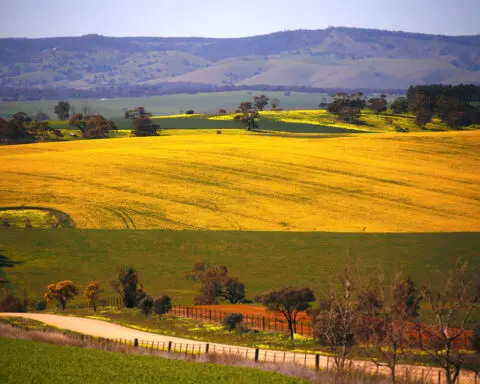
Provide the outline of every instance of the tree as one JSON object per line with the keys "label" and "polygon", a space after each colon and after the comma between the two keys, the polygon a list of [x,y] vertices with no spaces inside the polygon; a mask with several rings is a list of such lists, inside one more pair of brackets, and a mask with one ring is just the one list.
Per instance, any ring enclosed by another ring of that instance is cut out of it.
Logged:
{"label": "tree", "polygon": [[218,113],[221,114],[225,114],[228,112],[224,109],[219,109]]}
{"label": "tree", "polygon": [[375,285],[375,290],[378,294],[379,299],[376,303],[371,301],[358,310],[363,311],[357,334],[363,334],[362,344],[368,357],[378,366],[389,368],[392,383],[396,383],[396,371],[399,355],[403,353],[405,346],[409,341],[410,321],[418,316],[419,303],[421,299],[414,283],[411,279],[400,281],[400,273],[395,273],[387,289],[382,279],[371,278]]}
{"label": "tree", "polygon": [[461,368],[465,361],[466,351],[460,348],[455,348],[455,342],[460,342],[462,336],[466,330],[465,326],[472,313],[480,308],[480,291],[473,285],[476,281],[475,271],[468,270],[468,263],[458,260],[445,275],[433,277],[435,284],[430,284],[422,288],[422,292],[433,315],[433,329],[423,330],[428,336],[431,341],[428,346],[421,343],[421,348],[432,357],[445,372],[447,384],[455,384],[458,380]]}
{"label": "tree", "polygon": [[270,99],[266,96],[265,95],[261,95],[259,96],[255,96],[254,99],[254,104],[257,109],[261,111],[268,105]]}
{"label": "tree", "polygon": [[70,111],[71,107],[69,102],[67,101],[61,100],[63,101],[58,101],[57,105],[54,108],[54,113],[58,116],[59,120],[68,120],[70,115]]}
{"label": "tree", "polygon": [[123,267],[117,267],[117,273],[116,278],[110,281],[110,284],[113,290],[119,294],[126,308],[133,308],[138,305],[139,298],[141,299],[145,295],[142,286],[138,287],[139,285],[139,279],[138,274],[136,270],[130,267],[129,268]]}
{"label": "tree", "polygon": [[226,330],[230,331],[234,330],[237,326],[237,325],[241,323],[243,319],[243,317],[242,313],[228,313],[224,318],[222,321],[222,324]]}
{"label": "tree", "polygon": [[57,300],[61,306],[64,312],[67,302],[71,300],[78,295],[78,288],[74,285],[72,281],[68,280],[64,280],[57,283],[48,285],[47,290],[44,296],[48,301]]}
{"label": "tree", "polygon": [[84,138],[103,138],[108,137],[111,131],[115,131],[117,129],[115,123],[111,120],[106,120],[103,116],[99,115],[90,116],[79,113],[75,113],[69,121],[69,125],[75,126],[79,128]]}
{"label": "tree", "polygon": [[243,114],[248,114],[249,111],[253,109],[253,106],[251,102],[245,101],[243,102],[241,102],[238,108]]}
{"label": "tree", "polygon": [[355,332],[359,319],[357,308],[359,299],[360,288],[358,262],[354,262],[347,260],[345,264],[343,273],[339,277],[339,284],[331,287],[326,298],[320,302],[319,307],[311,312],[310,316],[312,320],[313,330],[314,335],[321,345],[329,347],[330,352],[333,356],[335,363],[338,368],[343,369],[347,358],[355,342]]}
{"label": "tree", "polygon": [[148,295],[141,300],[140,301],[138,305],[144,315],[147,316],[151,315],[153,313],[154,305],[154,301],[152,297]]}
{"label": "tree", "polygon": [[400,114],[408,112],[409,108],[409,104],[407,99],[404,97],[400,97],[395,99],[391,105],[392,112],[396,114]]}
{"label": "tree", "polygon": [[257,121],[257,119],[260,117],[258,113],[259,112],[253,111],[245,115],[241,116],[240,120],[241,120],[245,128],[249,131],[256,129],[259,127]]}
{"label": "tree", "polygon": [[157,299],[154,303],[154,313],[161,317],[164,314],[168,313],[172,308],[172,304],[171,299],[169,296],[165,295]]}
{"label": "tree", "polygon": [[377,98],[370,98],[368,101],[368,108],[376,113],[377,115],[381,113],[386,111],[387,107],[386,95],[381,95],[381,97]]}
{"label": "tree", "polygon": [[8,143],[17,141],[19,139],[24,139],[29,138],[30,134],[26,128],[22,119],[17,119],[13,118],[9,121],[5,120],[0,117],[0,142]]}
{"label": "tree", "polygon": [[315,301],[315,296],[311,289],[307,288],[300,288],[288,286],[277,290],[267,292],[261,295],[261,303],[270,310],[280,312],[285,318],[288,324],[291,340],[293,340],[296,332],[296,327],[298,314],[302,311],[305,311],[312,307],[310,303]]}
{"label": "tree", "polygon": [[7,293],[4,298],[0,301],[0,312],[18,312],[20,313],[25,312],[23,303],[21,299],[17,297],[10,293]]}
{"label": "tree", "polygon": [[154,123],[151,119],[144,117],[140,117],[133,120],[132,127],[131,135],[136,137],[153,136],[158,136],[158,131],[161,127],[159,125]]}
{"label": "tree", "polygon": [[416,110],[415,113],[416,120],[415,121],[418,127],[419,126],[423,131],[425,128],[427,123],[431,121],[433,116],[433,112],[429,110],[422,107]]}
{"label": "tree", "polygon": [[271,105],[271,109],[274,110],[280,107],[280,100],[277,98],[273,98],[275,99],[272,99],[270,103]]}
{"label": "tree", "polygon": [[92,305],[94,312],[96,312],[97,306],[97,299],[98,301],[100,295],[103,293],[103,289],[101,289],[100,283],[95,281],[90,281],[87,285],[84,291],[83,295],[88,301],[90,305]]}
{"label": "tree", "polygon": [[245,285],[237,278],[233,278],[228,275],[228,270],[226,266],[216,266],[204,262],[196,263],[191,273],[186,274],[187,280],[192,280],[200,283],[200,295],[195,298],[195,304],[214,304],[218,303],[218,300],[228,301],[233,304],[243,301],[245,297]]}
{"label": "tree", "polygon": [[127,118],[134,120],[134,119],[147,117],[151,117],[152,115],[151,113],[147,112],[143,106],[138,107],[134,108],[125,111],[124,117]]}
{"label": "tree", "polygon": [[194,110],[190,109],[188,110],[187,111],[186,109],[185,114],[190,115],[194,114],[195,113]]}
{"label": "tree", "polygon": [[34,120],[39,121],[45,121],[49,120],[49,116],[44,112],[40,111],[36,113],[34,117]]}
{"label": "tree", "polygon": [[480,327],[478,324],[472,334],[471,341],[473,349],[478,353],[480,353]]}

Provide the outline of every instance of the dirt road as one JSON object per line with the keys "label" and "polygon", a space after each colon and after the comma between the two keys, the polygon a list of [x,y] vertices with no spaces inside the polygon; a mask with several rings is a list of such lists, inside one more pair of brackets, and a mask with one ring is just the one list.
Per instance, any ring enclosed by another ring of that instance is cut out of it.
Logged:
{"label": "dirt road", "polygon": [[[28,313],[0,313],[0,316],[9,317],[23,317],[39,321],[60,328],[92,336],[114,339],[140,340],[140,344],[173,342],[173,350],[205,352],[207,343],[203,342],[146,332],[95,319],[48,314]],[[258,360],[279,363],[295,363],[311,367],[315,366],[316,354],[263,350],[258,350]],[[436,368],[417,366],[397,365],[397,372],[398,376],[407,376],[426,381],[430,380],[434,383],[439,384],[446,383],[444,374]],[[235,355],[243,358],[254,359],[257,351],[253,348],[249,348],[223,344],[209,343],[209,351],[222,354]],[[352,367],[375,374],[377,371],[386,374],[390,373],[387,369],[366,361],[354,361],[350,362]],[[326,369],[333,367],[333,359],[326,356],[320,356],[320,367]],[[463,372],[460,379],[461,384],[475,383],[473,373]]]}

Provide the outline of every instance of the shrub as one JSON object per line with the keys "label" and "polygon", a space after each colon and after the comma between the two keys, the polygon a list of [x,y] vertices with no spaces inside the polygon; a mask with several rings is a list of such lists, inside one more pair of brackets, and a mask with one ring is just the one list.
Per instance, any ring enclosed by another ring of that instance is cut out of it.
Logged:
{"label": "shrub", "polygon": [[145,316],[151,315],[153,311],[154,301],[152,297],[147,295],[147,296],[142,299],[139,303],[139,305],[138,305],[142,312]]}
{"label": "shrub", "polygon": [[221,130],[217,130],[216,132],[217,134],[221,134],[223,132]]}
{"label": "shrub", "polygon": [[165,295],[155,300],[154,305],[154,311],[158,316],[162,316],[164,314],[168,313],[172,308],[171,298]]}
{"label": "shrub", "polygon": [[218,113],[221,114],[225,114],[228,112],[224,109],[219,109]]}
{"label": "shrub", "polygon": [[15,296],[11,294],[7,294],[0,303],[0,312],[25,312],[24,307],[24,305],[21,299],[16,297]]}
{"label": "shrub", "polygon": [[47,309],[47,302],[44,300],[42,300],[35,303],[34,308],[35,310],[39,311],[43,311]]}
{"label": "shrub", "polygon": [[237,325],[242,322],[244,316],[240,313],[230,313],[226,315],[222,321],[222,324],[226,330],[231,331],[237,328]]}
{"label": "shrub", "polygon": [[195,113],[194,110],[190,110],[192,109],[188,110],[185,112],[185,114],[190,115],[194,114]]}

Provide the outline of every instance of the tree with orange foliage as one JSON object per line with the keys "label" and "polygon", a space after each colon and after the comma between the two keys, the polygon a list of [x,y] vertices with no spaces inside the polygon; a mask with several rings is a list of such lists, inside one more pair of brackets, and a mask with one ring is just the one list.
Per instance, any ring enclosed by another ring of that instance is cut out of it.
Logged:
{"label": "tree with orange foliage", "polygon": [[64,312],[67,302],[71,300],[78,295],[78,289],[71,280],[65,280],[54,284],[50,284],[47,288],[48,290],[44,296],[48,301],[57,300],[61,306]]}
{"label": "tree with orange foliage", "polygon": [[87,284],[87,285],[84,291],[83,295],[93,307],[94,312],[96,312],[97,306],[97,301],[99,297],[103,291],[100,286],[100,282],[92,281]]}

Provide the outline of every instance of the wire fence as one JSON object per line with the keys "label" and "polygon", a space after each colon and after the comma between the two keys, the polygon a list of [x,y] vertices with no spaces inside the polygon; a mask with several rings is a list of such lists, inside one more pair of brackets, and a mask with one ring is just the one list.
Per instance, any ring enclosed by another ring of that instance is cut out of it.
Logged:
{"label": "wire fence", "polygon": [[[233,311],[225,311],[202,307],[183,305],[174,305],[171,307],[166,308],[168,316],[188,318],[199,321],[221,324],[223,319]],[[278,317],[278,315],[264,316],[243,313],[240,306],[239,311],[243,316],[241,324],[246,328],[254,330],[277,333],[289,333],[289,327],[287,321]],[[434,341],[435,336],[431,329],[427,326],[412,323],[409,332],[409,344],[413,347],[419,347],[426,346]],[[295,325],[294,333],[310,338],[314,337],[312,324],[310,321],[298,320]],[[454,341],[454,348],[472,350],[471,337],[471,331],[465,331],[462,336]],[[122,307],[123,303],[121,297],[110,297],[101,299],[96,304],[98,308],[110,306]],[[74,304],[68,305],[69,308],[76,309],[83,309],[92,308],[92,303],[84,300]]]}
{"label": "wire fence", "polygon": [[[338,368],[333,357],[326,355],[298,352],[285,352],[265,350],[257,348],[239,347],[210,343],[204,343],[198,342],[186,343],[166,340],[160,341],[120,338],[106,338],[80,334],[73,334],[64,332],[63,336],[81,341],[86,344],[101,347],[106,345],[115,346],[127,346],[147,352],[162,352],[190,356],[194,358],[204,355],[224,356],[236,359],[243,359],[252,361],[256,363],[291,364],[325,372],[336,372],[343,371],[354,372],[366,376],[388,377],[391,371],[370,361],[346,360],[343,370]],[[396,365],[396,377],[412,382],[442,384],[448,384],[444,371],[438,368],[406,365]],[[480,376],[478,372],[462,371],[460,375],[459,384],[479,384]],[[40,331],[36,328],[30,329],[26,326],[12,323],[12,328],[19,328],[25,331]],[[43,333],[48,332],[44,328]]]}

